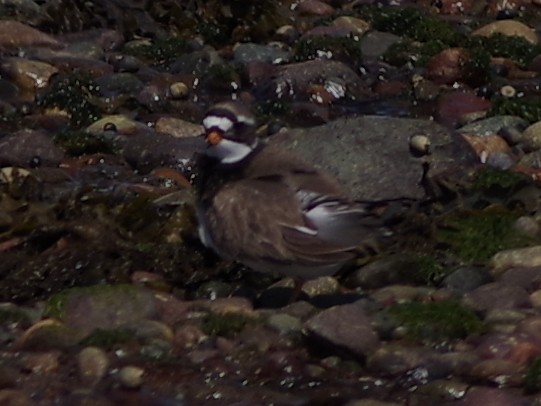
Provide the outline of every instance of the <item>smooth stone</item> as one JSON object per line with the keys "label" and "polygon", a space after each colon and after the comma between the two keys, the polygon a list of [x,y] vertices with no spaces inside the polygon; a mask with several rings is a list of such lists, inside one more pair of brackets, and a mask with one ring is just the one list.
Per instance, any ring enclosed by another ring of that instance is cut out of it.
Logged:
{"label": "smooth stone", "polygon": [[1,20],[0,23],[0,48],[14,49],[22,47],[41,46],[56,49],[64,48],[64,44],[47,34],[43,32],[17,21]]}
{"label": "smooth stone", "polygon": [[286,314],[282,313],[278,313],[270,316],[267,320],[267,324],[278,331],[282,334],[294,334],[300,332],[302,328],[302,323],[299,318]]}
{"label": "smooth stone", "polygon": [[[296,129],[279,133],[271,137],[269,142],[286,148],[300,157],[336,177],[354,199],[371,200],[393,199],[406,197],[418,199],[425,196],[425,190],[419,182],[423,175],[423,163],[429,161],[433,177],[448,170],[456,171],[457,166],[468,167],[478,163],[478,159],[465,141],[455,136],[446,128],[430,120],[372,116],[353,117],[341,118],[327,124],[306,129]],[[440,146],[430,155],[419,160],[412,159],[409,144],[410,136],[421,133],[431,134],[431,144]]]}
{"label": "smooth stone", "polygon": [[378,336],[371,324],[371,320],[366,314],[362,306],[357,303],[332,307],[321,312],[305,322],[304,327],[306,334],[310,337],[339,349],[347,349],[358,356],[365,357],[369,355],[377,346],[379,342]]}
{"label": "smooth stone", "polygon": [[534,246],[525,248],[511,249],[502,251],[494,255],[491,260],[491,266],[494,268],[492,272],[493,274],[498,273],[502,270],[512,267],[534,267],[541,266],[541,246]]}
{"label": "smooth stone", "polygon": [[499,388],[481,387],[474,387],[476,386],[470,388],[463,399],[452,404],[458,406],[477,406],[481,405],[500,406],[524,406],[524,399],[508,390]]}
{"label": "smooth stone", "polygon": [[194,137],[202,135],[204,133],[204,129],[202,125],[193,123],[180,119],[173,117],[161,117],[156,120],[155,126],[155,130],[160,133],[168,134],[176,138],[190,137]]}
{"label": "smooth stone", "polygon": [[12,78],[15,83],[21,88],[26,90],[35,91],[38,89],[42,89],[48,86],[50,77],[58,72],[57,68],[47,63],[39,61],[13,57],[3,59],[1,63],[0,68],[3,72],[5,74]]}
{"label": "smooth stone", "polygon": [[489,37],[490,36],[497,33],[509,36],[517,36],[524,39],[534,45],[536,45],[539,40],[534,30],[521,22],[512,20],[502,20],[496,21],[483,26],[472,33],[472,35],[477,35]]}
{"label": "smooth stone", "polygon": [[88,387],[92,387],[99,383],[105,376],[110,364],[107,354],[101,348],[93,347],[84,347],[79,353],[77,357],[78,369],[80,379],[83,384]]}
{"label": "smooth stone", "polygon": [[370,28],[370,23],[362,19],[349,16],[340,16],[332,21],[331,25],[335,27],[347,29],[351,33],[355,35],[362,35],[367,32]]}
{"label": "smooth stone", "polygon": [[267,62],[271,63],[286,62],[289,60],[289,53],[274,46],[256,44],[254,43],[242,43],[236,45],[233,50],[235,61],[243,65],[252,62]]}
{"label": "smooth stone", "polygon": [[51,137],[42,132],[35,130],[21,130],[0,139],[0,165],[5,166],[30,167],[35,159],[38,158],[42,166],[57,166],[64,157],[64,152],[58,147],[54,143]]}
{"label": "smooth stone", "polygon": [[497,134],[502,130],[512,128],[522,130],[528,126],[528,123],[523,118],[516,116],[505,115],[503,116],[496,116],[483,119],[467,124],[457,129],[457,131],[461,133],[472,134],[479,136],[485,136]]}
{"label": "smooth stone", "polygon": [[532,124],[525,129],[522,135],[522,139],[521,141],[525,148],[529,151],[536,151],[541,149],[541,121]]}
{"label": "smooth stone", "polygon": [[361,51],[363,56],[363,60],[372,61],[376,61],[387,51],[389,47],[401,41],[401,37],[391,33],[376,31],[370,31],[361,38]]}
{"label": "smooth stone", "polygon": [[[156,300],[150,290],[128,285],[96,285],[94,286],[69,289],[49,298],[49,301],[59,307],[54,309],[55,316],[72,328],[85,334],[89,334],[96,329],[112,329],[119,328],[144,319],[152,319],[157,317]],[[59,301],[58,306],[54,301]]]}
{"label": "smooth stone", "polygon": [[463,297],[462,302],[466,305],[478,311],[487,311],[495,308],[506,309],[526,308],[531,306],[527,291],[519,286],[509,286],[503,283],[497,282],[493,282],[479,287],[476,289],[466,293]]}
{"label": "smooth stone", "polygon": [[483,268],[471,266],[462,266],[452,272],[443,279],[442,286],[454,292],[461,294],[474,290],[480,286],[492,281],[492,278],[487,270]]}

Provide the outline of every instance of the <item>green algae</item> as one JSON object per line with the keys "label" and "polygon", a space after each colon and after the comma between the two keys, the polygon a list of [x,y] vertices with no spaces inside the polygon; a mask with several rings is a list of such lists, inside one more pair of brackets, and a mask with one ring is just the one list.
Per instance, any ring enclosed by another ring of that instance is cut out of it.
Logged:
{"label": "green algae", "polygon": [[434,342],[465,338],[470,335],[481,333],[484,328],[483,322],[479,318],[472,310],[455,301],[450,300],[448,301],[430,302],[426,303],[416,302],[403,303],[392,306],[388,311],[406,330],[407,337],[414,340]]}
{"label": "green algae", "polygon": [[488,116],[511,115],[521,117],[530,123],[534,123],[541,120],[541,98],[507,98],[501,97],[494,99],[491,107],[488,112]]}
{"label": "green algae", "polygon": [[541,357],[536,357],[531,364],[528,369],[525,376],[523,381],[524,387],[524,391],[529,394],[536,393],[541,391]]}
{"label": "green algae", "polygon": [[362,54],[359,40],[353,37],[336,37],[323,35],[311,37],[301,40],[297,43],[295,51],[295,61],[299,62],[309,60],[319,59],[322,55],[326,55],[328,59],[336,60],[355,65],[361,62],[362,58]]}
{"label": "green algae", "polygon": [[221,314],[209,313],[203,320],[202,330],[208,335],[213,337],[220,336],[231,336],[243,330],[246,325],[256,322],[256,319],[240,314]]}
{"label": "green algae", "polygon": [[53,138],[54,143],[61,147],[69,155],[74,156],[78,156],[86,154],[93,154],[100,153],[113,154],[118,152],[118,148],[113,141],[100,134],[91,134],[81,130],[67,130],[56,134]]}
{"label": "green algae", "polygon": [[100,118],[100,110],[90,101],[98,95],[99,88],[88,75],[74,73],[62,74],[54,76],[46,92],[38,101],[39,105],[46,108],[54,108],[69,112],[71,124],[75,127],[80,128],[90,124]]}
{"label": "green algae", "polygon": [[124,48],[125,53],[138,57],[149,62],[155,66],[168,69],[173,62],[174,62],[183,54],[189,52],[189,47],[184,39],[172,36],[164,39],[156,39],[152,44],[141,44]]}
{"label": "green algae", "polygon": [[83,346],[93,346],[109,350],[113,349],[117,346],[136,341],[133,332],[129,329],[125,328],[107,329],[101,329],[96,329],[81,341],[79,344]]}
{"label": "green algae", "polygon": [[473,263],[483,263],[490,259],[493,255],[502,250],[522,247],[531,245],[536,241],[532,238],[527,236],[514,229],[514,224],[520,213],[512,211],[500,206],[490,206],[482,210],[463,210],[448,214],[441,220],[437,234],[437,240],[447,246],[457,256],[463,261]]}
{"label": "green algae", "polygon": [[82,287],[77,287],[66,289],[49,297],[45,305],[43,313],[44,317],[49,317],[61,319],[65,316],[66,308],[71,298],[83,295],[88,295],[92,296],[97,295],[103,295],[112,297],[116,297],[120,294],[136,297],[140,293],[141,289],[132,285],[126,284],[116,284],[114,285],[97,285]]}

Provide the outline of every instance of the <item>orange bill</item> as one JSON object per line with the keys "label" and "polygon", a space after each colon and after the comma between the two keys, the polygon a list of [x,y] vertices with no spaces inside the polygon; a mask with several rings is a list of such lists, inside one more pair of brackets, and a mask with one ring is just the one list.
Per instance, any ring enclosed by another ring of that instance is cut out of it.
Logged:
{"label": "orange bill", "polygon": [[212,131],[208,133],[206,139],[209,144],[213,145],[217,145],[223,138],[221,134],[217,131]]}

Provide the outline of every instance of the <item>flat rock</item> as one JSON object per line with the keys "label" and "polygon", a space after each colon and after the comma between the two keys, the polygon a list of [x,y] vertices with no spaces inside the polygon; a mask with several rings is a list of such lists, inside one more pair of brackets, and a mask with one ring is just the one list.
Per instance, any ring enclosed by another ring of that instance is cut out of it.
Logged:
{"label": "flat rock", "polygon": [[[353,198],[376,200],[403,198],[422,198],[426,193],[420,183],[423,175],[423,162],[430,163],[430,174],[435,175],[447,171],[457,172],[457,168],[470,166],[477,162],[475,155],[462,139],[436,123],[426,120],[373,116],[363,116],[354,118],[339,119],[327,124],[306,129],[296,129],[280,133],[272,137],[270,141],[290,150],[302,158],[336,177]],[[410,151],[409,142],[410,137],[417,134],[426,134],[430,140],[432,153],[419,158],[413,157]]]}

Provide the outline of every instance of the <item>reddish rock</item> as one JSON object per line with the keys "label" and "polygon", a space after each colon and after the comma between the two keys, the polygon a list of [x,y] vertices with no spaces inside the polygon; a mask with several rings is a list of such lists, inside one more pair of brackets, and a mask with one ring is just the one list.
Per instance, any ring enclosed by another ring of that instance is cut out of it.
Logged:
{"label": "reddish rock", "polygon": [[527,291],[525,289],[518,286],[509,286],[503,283],[497,282],[493,282],[482,286],[464,295],[463,302],[467,305],[478,311],[487,311],[495,308],[504,309],[512,309],[530,307],[530,303]]}
{"label": "reddish rock", "polygon": [[331,15],[336,11],[333,7],[321,1],[315,0],[304,0],[299,3],[297,8],[297,12],[301,15],[309,15],[320,16]]}
{"label": "reddish rock", "polygon": [[467,51],[462,48],[449,48],[437,54],[430,59],[427,65],[427,78],[438,84],[451,84],[464,78],[465,73],[465,65],[469,58]]}
{"label": "reddish rock", "polygon": [[326,342],[334,346],[341,348],[345,348],[360,356],[365,357],[375,349],[379,342],[378,337],[371,324],[371,320],[365,313],[361,305],[356,303],[347,305],[336,306],[323,311],[307,321],[304,326],[307,334],[312,337]]}
{"label": "reddish rock", "polygon": [[39,46],[57,49],[63,48],[64,44],[47,34],[22,23],[16,21],[0,20],[0,48],[4,48],[11,49],[23,47]]}
{"label": "reddish rock", "polygon": [[485,111],[489,109],[491,105],[490,101],[477,96],[473,92],[463,91],[457,91],[444,94],[440,98],[438,102],[437,112],[438,120],[440,123],[453,127],[460,123],[461,118],[470,113]]}

